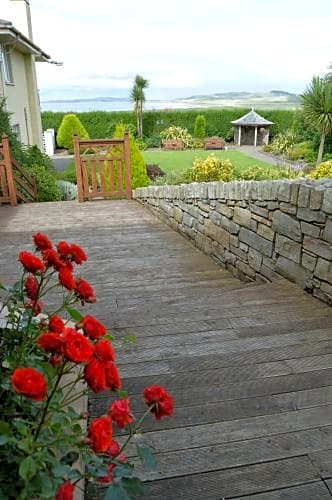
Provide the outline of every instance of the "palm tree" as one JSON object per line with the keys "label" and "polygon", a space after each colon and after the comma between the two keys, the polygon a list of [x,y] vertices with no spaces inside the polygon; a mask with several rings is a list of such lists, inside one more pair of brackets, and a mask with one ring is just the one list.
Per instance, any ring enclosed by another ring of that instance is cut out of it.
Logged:
{"label": "palm tree", "polygon": [[137,123],[137,132],[139,137],[143,138],[143,127],[142,123],[143,109],[143,104],[145,101],[145,96],[144,91],[149,85],[149,81],[141,76],[140,75],[136,75],[134,82],[133,88],[132,88],[130,93],[130,97],[134,104],[134,112],[136,117]]}
{"label": "palm tree", "polygon": [[332,131],[332,84],[328,79],[315,76],[305,91],[301,96],[303,105],[304,119],[321,132],[321,137],[316,166],[321,163],[323,154],[326,135]]}

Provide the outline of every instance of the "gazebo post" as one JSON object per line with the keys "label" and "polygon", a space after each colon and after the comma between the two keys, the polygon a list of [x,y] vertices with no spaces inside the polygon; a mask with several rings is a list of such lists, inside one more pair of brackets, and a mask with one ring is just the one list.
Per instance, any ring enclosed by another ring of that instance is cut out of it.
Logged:
{"label": "gazebo post", "polygon": [[238,135],[238,144],[240,147],[241,143],[241,125],[239,126]]}
{"label": "gazebo post", "polygon": [[256,148],[257,144],[257,127],[255,127],[254,141],[254,145]]}

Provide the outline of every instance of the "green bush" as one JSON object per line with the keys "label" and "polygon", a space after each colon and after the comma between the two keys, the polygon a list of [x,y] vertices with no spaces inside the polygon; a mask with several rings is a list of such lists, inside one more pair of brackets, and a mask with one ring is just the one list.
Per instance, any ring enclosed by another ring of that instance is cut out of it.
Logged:
{"label": "green bush", "polygon": [[206,159],[200,158],[196,158],[193,163],[191,170],[191,179],[196,182],[200,182],[221,181],[227,182],[231,180],[233,176],[233,166],[230,160],[227,159],[223,160],[216,158],[215,154],[210,154]]}
{"label": "green bush", "polygon": [[160,136],[163,141],[166,140],[180,140],[182,141],[185,148],[188,148],[192,147],[192,137],[191,135],[186,128],[184,128],[177,126],[171,126],[161,132]]}
{"label": "green bush", "polygon": [[66,169],[61,172],[57,172],[57,178],[61,180],[68,181],[68,182],[76,184],[77,182],[75,163],[74,159],[73,161],[72,159],[68,164],[66,168]]}
{"label": "green bush", "polygon": [[193,149],[199,149],[204,148],[204,141],[200,139],[193,139],[193,141],[192,145]]}
{"label": "green bush", "polygon": [[[285,131],[287,132],[282,133],[278,133],[274,138],[270,145],[270,150],[275,154],[287,154],[288,150],[294,146],[295,145],[296,137],[295,133],[290,130]],[[266,152],[266,147],[265,150]]]}
{"label": "green bush", "polygon": [[200,139],[204,139],[206,136],[206,120],[204,116],[205,115],[197,115],[195,122],[194,135],[195,138]]}
{"label": "green bush", "polygon": [[266,180],[275,178],[275,173],[273,169],[270,169],[255,165],[254,165],[239,173],[236,177],[242,180],[246,180],[248,181],[253,180],[257,181],[258,180]]}
{"label": "green bush", "polygon": [[64,201],[68,201],[73,200],[77,198],[77,187],[74,183],[63,180],[58,180],[57,183],[59,189],[61,193],[61,200]]}
{"label": "green bush", "polygon": [[299,143],[294,145],[288,149],[287,154],[287,158],[292,161],[302,160],[306,160],[311,159],[312,155],[314,155],[313,146],[312,148],[312,143],[308,141],[304,141],[306,142]]}
{"label": "green bush", "polygon": [[332,178],[332,160],[328,160],[328,161],[323,162],[311,172],[308,176],[309,178],[313,179],[328,178]]}
{"label": "green bush", "polygon": [[25,170],[30,176],[35,178],[37,187],[37,201],[41,202],[56,201],[61,201],[61,193],[59,188],[57,184],[57,180],[55,175],[51,172],[46,169],[43,165],[29,165]]}
{"label": "green bush", "polygon": [[78,117],[74,114],[66,114],[63,118],[57,134],[57,142],[59,146],[62,146],[70,151],[74,150],[73,149],[73,135],[77,134],[80,139],[89,139],[89,135],[87,131],[83,125]]}
{"label": "green bush", "polygon": [[[146,166],[143,157],[139,148],[136,144],[134,139],[132,135],[130,135],[130,151],[131,167],[131,171],[132,189],[139,187],[143,187],[149,185],[150,181],[146,171]],[[118,123],[115,130],[114,138],[123,138],[126,130],[126,125],[122,123]]]}

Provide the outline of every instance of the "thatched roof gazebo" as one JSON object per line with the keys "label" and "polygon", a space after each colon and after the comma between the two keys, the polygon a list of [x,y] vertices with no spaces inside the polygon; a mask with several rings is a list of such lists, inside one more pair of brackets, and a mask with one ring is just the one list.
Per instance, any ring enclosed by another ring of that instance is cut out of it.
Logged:
{"label": "thatched roof gazebo", "polygon": [[234,128],[234,143],[238,145],[251,145],[255,146],[259,145],[268,144],[269,138],[269,127],[275,123],[270,121],[269,121],[264,118],[254,111],[253,107],[250,112],[238,119],[231,122]]}

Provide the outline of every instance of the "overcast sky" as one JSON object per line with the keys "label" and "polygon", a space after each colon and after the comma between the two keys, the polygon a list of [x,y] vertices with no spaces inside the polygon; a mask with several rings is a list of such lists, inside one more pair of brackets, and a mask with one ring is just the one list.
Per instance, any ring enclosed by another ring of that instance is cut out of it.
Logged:
{"label": "overcast sky", "polygon": [[137,72],[150,80],[150,88],[146,95],[151,98],[165,99],[203,93],[244,90],[249,91],[279,89],[300,93],[314,74],[323,74],[332,58],[332,0],[206,0],[202,1],[188,0],[30,0],[35,42],[54,59],[64,63],[61,68],[47,63],[38,63],[38,78],[41,98],[69,98],[107,96],[127,96],[134,77]]}

